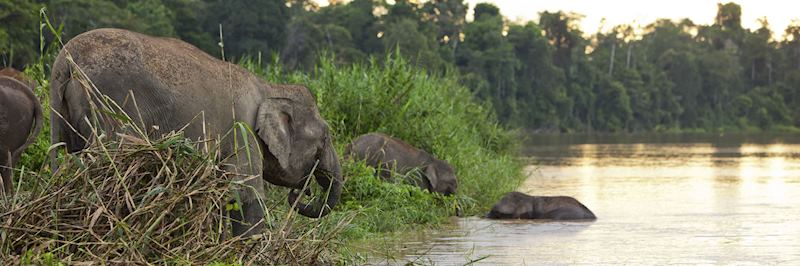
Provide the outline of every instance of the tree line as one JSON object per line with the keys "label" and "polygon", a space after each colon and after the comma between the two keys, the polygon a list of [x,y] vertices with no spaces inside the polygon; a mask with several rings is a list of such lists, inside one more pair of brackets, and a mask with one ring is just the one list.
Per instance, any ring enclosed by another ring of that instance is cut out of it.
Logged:
{"label": "tree line", "polygon": [[800,126],[800,23],[794,23],[782,31],[783,38],[776,39],[767,19],[763,18],[759,29],[744,29],[741,24],[741,7],[734,3],[720,4],[713,25],[699,25],[687,19],[677,21],[661,19],[639,30],[632,25],[617,25],[610,31],[585,34],[577,26],[582,16],[568,12],[540,12],[538,21],[514,22],[504,18],[496,6],[482,2],[472,7],[474,19],[467,21],[469,6],[461,0],[395,1],[391,5],[384,0],[331,1],[330,5],[322,7],[308,0],[0,0],[0,64],[21,68],[39,58],[40,40],[40,8],[45,7],[51,20],[60,26],[64,41],[87,30],[102,27],[125,28],[154,35],[178,37],[213,55],[234,61],[257,56],[281,62],[285,69],[310,71],[321,56],[332,56],[338,65],[385,59],[385,54],[396,51],[415,65],[432,73],[458,76],[461,83],[470,88],[475,96],[492,106],[499,120],[508,126],[551,132],[600,132],[756,130],[785,130]]}

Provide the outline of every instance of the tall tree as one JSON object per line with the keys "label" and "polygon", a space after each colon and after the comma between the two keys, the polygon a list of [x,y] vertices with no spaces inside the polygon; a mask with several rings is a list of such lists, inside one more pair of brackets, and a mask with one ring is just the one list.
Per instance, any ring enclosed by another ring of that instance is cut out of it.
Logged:
{"label": "tall tree", "polygon": [[517,108],[513,99],[516,90],[515,71],[519,63],[515,57],[513,47],[503,35],[504,22],[497,8],[490,4],[482,3],[475,6],[475,13],[479,14],[473,22],[467,24],[465,28],[465,38],[463,44],[456,54],[456,63],[462,70],[473,74],[470,81],[478,96],[491,102],[501,120],[506,122]]}
{"label": "tall tree", "polygon": [[29,0],[0,0],[0,26],[0,46],[0,66],[11,66],[21,68],[26,64],[33,61],[36,58],[38,34],[38,11],[40,6]]}
{"label": "tall tree", "polygon": [[383,52],[383,46],[380,41],[378,35],[379,31],[378,28],[379,20],[374,14],[377,7],[376,3],[372,0],[355,0],[345,4],[332,4],[320,9],[318,13],[315,17],[318,24],[325,25],[335,25],[344,29],[348,32],[356,49],[366,54],[377,53]]}
{"label": "tall tree", "polygon": [[206,27],[209,32],[219,32],[220,24],[222,28],[224,47],[226,56],[239,57],[245,54],[253,54],[260,53],[267,54],[280,51],[284,47],[286,40],[286,26],[289,21],[289,10],[284,1],[280,0],[217,0],[210,3],[209,9],[214,12],[208,12],[209,18]]}
{"label": "tall tree", "polygon": [[552,59],[553,49],[549,44],[547,38],[542,35],[542,29],[532,21],[523,25],[510,25],[507,37],[508,42],[512,44],[516,56],[520,62],[519,67],[515,73],[515,77],[517,88],[514,97],[517,108],[509,117],[509,123],[516,126],[530,126],[549,131],[562,130],[561,116],[568,112],[569,103],[564,86],[565,78],[563,71],[554,65]]}
{"label": "tall tree", "polygon": [[432,0],[425,2],[422,8],[424,20],[434,24],[438,31],[436,39],[440,44],[449,46],[451,52],[457,48],[461,40],[460,36],[466,23],[466,17],[468,6],[461,0]]}
{"label": "tall tree", "polygon": [[132,14],[127,10],[110,1],[92,0],[50,0],[48,4],[48,9],[56,25],[63,24],[62,38],[66,41],[79,34],[89,30],[103,27],[130,28],[128,23],[132,21]]}
{"label": "tall tree", "polygon": [[212,30],[203,26],[207,24],[206,20],[209,15],[208,2],[204,0],[161,0],[164,5],[171,11],[171,21],[175,34],[181,39],[188,42],[209,53],[216,54],[220,51],[217,45],[218,39],[218,30]]}

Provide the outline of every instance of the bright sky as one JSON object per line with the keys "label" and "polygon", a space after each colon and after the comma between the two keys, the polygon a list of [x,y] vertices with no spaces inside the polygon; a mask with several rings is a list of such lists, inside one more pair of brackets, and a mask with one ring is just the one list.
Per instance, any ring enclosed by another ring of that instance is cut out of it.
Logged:
{"label": "bright sky", "polygon": [[[571,11],[584,15],[581,24],[582,31],[589,34],[597,32],[603,18],[607,19],[604,32],[617,24],[638,24],[644,26],[660,18],[669,18],[674,20],[688,18],[697,24],[707,25],[712,24],[717,11],[717,3],[726,3],[730,1],[701,0],[582,0],[466,0],[472,9],[477,3],[490,2],[498,6],[505,17],[513,21],[538,20],[538,13],[545,10],[553,12],[560,10]],[[742,23],[745,28],[757,29],[761,26],[756,19],[763,17],[767,17],[771,28],[777,38],[782,39],[786,28],[792,20],[800,20],[800,0],[733,0],[742,7]]]}
{"label": "bright sky", "polygon": [[[707,25],[713,22],[719,2],[727,3],[729,1],[707,0],[542,0],[465,0],[470,6],[470,17],[475,4],[483,2],[490,2],[498,6],[505,17],[513,21],[524,21],[533,20],[538,21],[538,13],[545,10],[553,12],[560,10],[576,12],[585,16],[582,20],[581,27],[582,31],[589,34],[596,33],[602,19],[606,19],[605,31],[616,25],[623,24],[637,24],[644,26],[660,18],[669,18],[675,20],[689,18],[697,24]],[[742,6],[742,23],[745,28],[757,29],[761,25],[757,22],[758,18],[767,17],[771,28],[777,38],[782,39],[784,30],[792,20],[800,20],[800,0],[735,0],[736,3]],[[323,5],[327,4],[328,0],[316,0]]]}

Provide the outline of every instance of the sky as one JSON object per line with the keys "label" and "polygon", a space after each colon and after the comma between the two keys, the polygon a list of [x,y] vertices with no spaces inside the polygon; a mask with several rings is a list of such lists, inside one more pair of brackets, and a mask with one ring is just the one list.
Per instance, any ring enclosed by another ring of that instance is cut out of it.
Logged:
{"label": "sky", "polygon": [[[545,10],[554,12],[559,10],[572,11],[586,16],[581,20],[581,30],[586,33],[595,33],[601,25],[601,21],[604,17],[606,22],[603,32],[618,24],[637,24],[644,26],[660,18],[669,18],[675,20],[689,18],[696,24],[712,24],[717,11],[717,3],[725,3],[729,1],[705,0],[607,0],[603,1],[595,0],[552,0],[548,1],[534,0],[464,0],[472,7],[481,2],[489,2],[498,6],[505,17],[513,21],[524,21],[533,20],[538,21],[538,13]],[[745,28],[756,29],[760,27],[757,18],[766,17],[776,38],[782,39],[784,30],[792,20],[800,20],[800,0],[738,0],[734,2],[742,6],[742,23]]]}
{"label": "sky", "polygon": [[[591,34],[597,32],[603,18],[607,21],[602,31],[606,31],[616,25],[623,24],[637,24],[644,26],[660,18],[666,18],[677,20],[684,18],[689,18],[696,24],[712,24],[717,10],[718,0],[574,0],[465,0],[472,9],[477,3],[489,2],[494,4],[500,8],[502,14],[511,21],[538,21],[538,13],[545,10],[554,12],[560,10],[576,12],[585,16],[581,22],[581,29],[584,33]],[[800,20],[800,0],[737,0],[736,3],[742,6],[742,23],[745,28],[757,29],[761,26],[756,19],[766,16],[776,39],[782,39],[784,30],[792,20]],[[327,0],[317,0],[322,5],[326,4]]]}

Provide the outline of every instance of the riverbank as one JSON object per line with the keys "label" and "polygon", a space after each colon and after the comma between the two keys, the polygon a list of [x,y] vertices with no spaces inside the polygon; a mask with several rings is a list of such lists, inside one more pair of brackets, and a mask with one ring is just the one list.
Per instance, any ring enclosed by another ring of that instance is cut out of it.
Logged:
{"label": "riverbank", "polygon": [[366,167],[361,162],[342,161],[347,181],[340,206],[332,215],[340,217],[356,213],[351,222],[341,233],[340,240],[349,259],[361,260],[361,248],[348,246],[347,242],[362,242],[367,239],[379,239],[410,231],[440,227],[460,211],[461,216],[482,215],[506,192],[514,190],[524,179],[519,162],[515,159],[520,143],[514,138],[515,133],[502,128],[496,121],[490,109],[476,101],[468,89],[460,84],[455,75],[432,75],[411,66],[397,55],[373,61],[363,65],[336,66],[330,58],[322,58],[317,68],[307,73],[283,71],[279,64],[264,65],[255,57],[240,63],[253,72],[275,83],[304,84],[314,93],[321,112],[331,126],[340,156],[346,144],[359,135],[370,132],[383,132],[402,139],[433,154],[438,158],[448,161],[454,168],[458,177],[458,192],[453,196],[446,197],[436,194],[431,194],[410,185],[385,182],[374,176],[372,168]]}
{"label": "riverbank", "polygon": [[518,130],[524,135],[550,135],[565,134],[569,135],[573,134],[596,135],[621,135],[629,134],[633,135],[640,134],[722,134],[731,133],[735,134],[758,133],[800,133],[800,127],[791,125],[776,125],[766,128],[762,128],[749,125],[746,123],[741,123],[738,125],[727,125],[715,128],[678,128],[680,127],[670,128],[662,127],[656,128],[651,131],[613,132],[595,131],[597,132],[587,131],[563,131],[555,127],[537,128],[527,128]]}
{"label": "riverbank", "polygon": [[[411,185],[383,181],[374,176],[373,170],[359,162],[341,160],[346,182],[340,203],[328,217],[317,220],[291,215],[285,199],[286,189],[268,185],[268,234],[299,239],[313,256],[297,261],[340,261],[363,262],[355,243],[370,239],[388,237],[408,231],[439,227],[454,215],[478,215],[483,213],[504,193],[517,187],[523,179],[513,155],[517,146],[511,132],[498,125],[490,108],[478,103],[466,87],[461,86],[454,75],[432,75],[413,67],[396,55],[360,65],[336,66],[332,58],[322,57],[317,68],[306,73],[283,71],[278,63],[267,65],[254,58],[241,61],[242,66],[274,83],[287,84],[304,84],[314,94],[323,117],[328,121],[340,159],[345,145],[359,135],[370,132],[382,132],[402,139],[429,152],[453,165],[459,178],[459,187],[456,195],[447,197],[429,193]],[[79,175],[64,176],[52,182],[46,156],[49,147],[49,120],[45,124],[36,142],[24,154],[17,177],[27,180],[43,180],[49,188],[41,190],[32,182],[22,182],[20,195],[47,197],[80,197],[85,195],[61,194],[62,181],[86,177]],[[78,241],[51,246],[43,245],[19,253],[25,256],[5,259],[18,262],[45,263],[49,261],[73,261],[77,258],[91,259],[92,252],[75,253],[75,249],[66,247],[83,246]],[[39,83],[35,91],[45,110],[49,110],[49,68],[57,49],[42,52],[39,63],[29,66],[25,72]],[[139,261],[180,261],[194,263],[208,262],[206,257],[186,260],[182,249],[172,250],[168,253],[148,253],[148,243],[155,244],[159,241],[147,241],[139,247],[145,251]],[[243,264],[242,258],[232,254],[216,260]],[[112,236],[101,240],[125,246],[126,242]],[[77,158],[90,155],[79,154],[67,157],[66,164]],[[18,203],[37,198],[18,198]],[[21,247],[7,242],[5,248]],[[46,244],[48,237],[36,239]],[[150,160],[143,157],[132,161]],[[276,249],[282,254],[288,250]],[[135,199],[144,195],[132,195]]]}
{"label": "riverbank", "polygon": [[453,225],[419,235],[395,244],[396,252],[385,258],[392,262],[418,261],[424,264],[463,265],[480,258],[480,264],[495,265],[548,264],[560,265],[569,264],[608,265],[631,264],[742,264],[755,265],[775,263],[796,264],[800,261],[799,247],[800,223],[792,218],[800,214],[800,208],[794,203],[800,200],[800,139],[794,134],[766,136],[762,134],[728,134],[723,137],[690,135],[680,137],[670,134],[660,137],[652,133],[651,141],[619,135],[611,138],[578,141],[574,135],[563,135],[564,141],[554,138],[528,145],[521,153],[535,163],[525,169],[533,173],[516,191],[540,195],[563,195],[575,197],[595,213],[599,219],[593,222],[508,220],[504,221],[475,218],[458,219]]}

